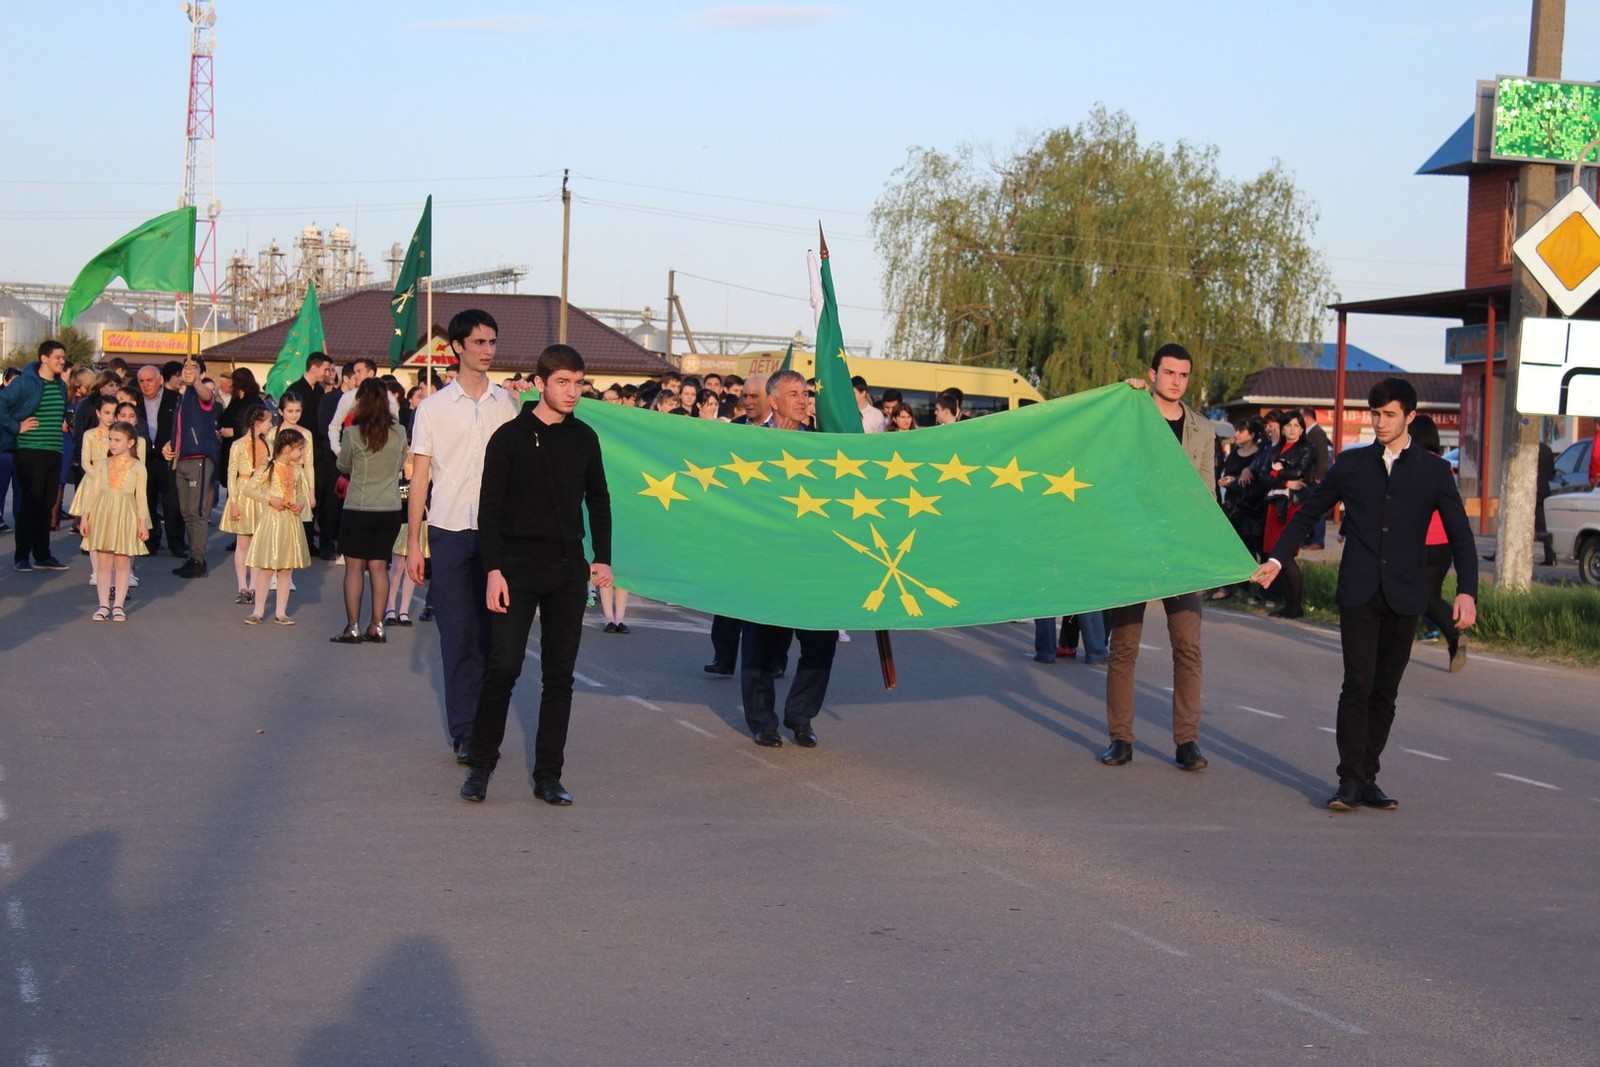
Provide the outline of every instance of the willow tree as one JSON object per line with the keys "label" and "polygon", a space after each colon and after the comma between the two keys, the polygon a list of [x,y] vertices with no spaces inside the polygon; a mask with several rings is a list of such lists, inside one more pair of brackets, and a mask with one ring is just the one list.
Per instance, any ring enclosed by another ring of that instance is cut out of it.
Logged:
{"label": "willow tree", "polygon": [[1196,376],[1215,401],[1263,365],[1302,365],[1333,291],[1325,261],[1310,243],[1317,213],[1279,164],[1247,182],[1222,176],[1215,147],[1141,145],[1129,116],[1097,109],[1082,125],[1044,133],[1008,160],[980,162],[970,145],[949,154],[917,148],[895,172],[872,214],[873,233],[886,268],[882,287],[895,324],[888,345],[890,355],[1012,368],[1033,378],[1047,396],[1066,394],[1141,372],[1155,348],[1171,340],[1185,344],[1196,357]]}

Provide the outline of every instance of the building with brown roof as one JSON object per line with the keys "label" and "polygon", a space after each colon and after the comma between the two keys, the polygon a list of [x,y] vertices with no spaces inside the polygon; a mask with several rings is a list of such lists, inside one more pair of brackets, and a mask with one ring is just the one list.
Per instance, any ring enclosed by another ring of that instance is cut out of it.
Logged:
{"label": "building with brown roof", "polygon": [[[449,320],[463,309],[478,308],[491,314],[499,325],[499,345],[492,373],[495,379],[531,373],[543,348],[558,341],[561,300],[553,296],[459,292],[440,292],[433,295],[431,337],[442,338]],[[321,306],[327,353],[339,363],[363,357],[374,359],[382,372],[389,369],[389,344],[393,331],[389,292],[369,290],[334,298]],[[640,381],[675,369],[664,359],[574,306],[568,306],[567,342],[584,356],[588,377],[603,386],[614,381]],[[292,318],[211,347],[202,352],[208,363],[250,367],[261,380],[276,359],[293,324]],[[411,360],[414,352],[407,352],[408,363],[401,369],[419,372],[423,359]]]}

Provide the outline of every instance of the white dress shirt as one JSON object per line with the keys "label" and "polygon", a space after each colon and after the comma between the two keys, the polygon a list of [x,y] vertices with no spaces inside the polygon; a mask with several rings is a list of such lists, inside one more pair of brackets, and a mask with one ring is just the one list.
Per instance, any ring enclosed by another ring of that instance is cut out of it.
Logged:
{"label": "white dress shirt", "polygon": [[427,514],[430,528],[459,532],[477,529],[479,498],[486,445],[495,430],[518,415],[518,403],[504,387],[491,384],[477,401],[462,390],[459,379],[422,401],[415,411],[411,444],[412,454],[429,457],[431,492]]}

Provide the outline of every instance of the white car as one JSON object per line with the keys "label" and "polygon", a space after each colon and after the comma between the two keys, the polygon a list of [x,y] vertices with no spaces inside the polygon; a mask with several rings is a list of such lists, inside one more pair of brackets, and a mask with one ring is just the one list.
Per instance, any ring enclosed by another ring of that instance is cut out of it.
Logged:
{"label": "white car", "polygon": [[1587,584],[1600,585],[1600,488],[1552,495],[1545,502],[1546,526],[1552,536],[1555,550],[1561,558],[1576,558],[1581,579]]}

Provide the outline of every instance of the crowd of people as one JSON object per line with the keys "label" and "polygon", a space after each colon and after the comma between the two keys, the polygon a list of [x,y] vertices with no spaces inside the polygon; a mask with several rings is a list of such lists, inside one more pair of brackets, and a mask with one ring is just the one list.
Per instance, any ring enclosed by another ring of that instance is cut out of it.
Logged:
{"label": "crowd of people", "polygon": [[[462,798],[485,800],[535,612],[541,617],[541,699],[533,776],[535,796],[555,806],[573,802],[560,780],[584,608],[601,598],[606,633],[626,634],[627,596],[610,574],[610,501],[597,437],[573,412],[580,398],[791,432],[816,428],[815,384],[790,369],[752,377],[668,375],[641,385],[589,386],[580,354],[564,344],[547,347],[531,377],[490,382],[499,326],[476,309],[455,316],[447,333],[457,364],[410,391],[364,358],[339,367],[323,352],[309,355],[303,376],[274,399],[242,368],[214,380],[199,357],[157,366],[68,369],[65,348],[52,340],[0,392],[0,447],[16,482],[15,570],[68,569],[51,548],[64,523],[81,536],[97,601],[92,621],[126,622],[137,560],[168,548],[180,579],[204,579],[214,507],[229,544],[245,623],[261,623],[270,596],[276,624],[288,626],[293,575],[317,558],[343,562],[344,623],[334,643],[384,643],[389,625],[407,626],[415,589],[428,583],[423,619],[437,621],[443,670],[443,716],[456,760],[469,768]],[[1146,377],[1127,383],[1144,390],[1260,565],[1252,578],[1290,619],[1302,613],[1298,550],[1324,544],[1326,515],[1337,504],[1347,508],[1338,596],[1347,671],[1339,703],[1340,784],[1330,808],[1397,807],[1375,781],[1412,635],[1423,614],[1447,633],[1453,671],[1465,661],[1460,634],[1475,619],[1476,559],[1458,491],[1409,382],[1387,378],[1370,396],[1376,443],[1335,459],[1312,411],[1292,409],[1238,422],[1231,447],[1221,451],[1209,420],[1184,402],[1193,361],[1182,345],[1158,349]],[[780,747],[780,723],[802,748],[819,744],[812,724],[828,688],[839,631],[807,631],[716,617],[711,674],[740,674],[746,722],[757,745]],[[1074,657],[1081,638],[1086,663],[1107,662],[1108,767],[1133,759],[1134,676],[1147,604],[1036,621],[1036,660]],[[1200,771],[1201,591],[1163,600],[1172,650],[1174,762],[1185,771]],[[876,399],[860,377],[852,380],[865,432],[910,432],[918,415],[892,388]],[[928,421],[943,425],[964,417],[959,390],[935,396]],[[797,638],[801,653],[780,714],[775,690]],[[1460,592],[1452,605],[1439,596],[1443,575],[1454,564]]]}

